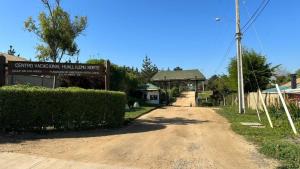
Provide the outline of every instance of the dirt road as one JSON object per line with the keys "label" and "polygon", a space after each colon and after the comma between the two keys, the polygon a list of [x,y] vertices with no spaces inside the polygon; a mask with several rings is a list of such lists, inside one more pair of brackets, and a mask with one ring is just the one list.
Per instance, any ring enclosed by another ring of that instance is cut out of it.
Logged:
{"label": "dirt road", "polygon": [[[194,99],[193,93],[186,93],[172,106],[158,109],[140,118],[133,124],[123,129],[116,131],[101,131],[77,132],[65,134],[53,134],[42,139],[36,139],[28,141],[22,141],[15,143],[0,143],[0,156],[17,155],[23,154],[30,155],[34,155],[29,157],[57,159],[67,161],[74,161],[86,164],[96,164],[104,166],[113,166],[117,168],[127,168],[172,169],[213,169],[217,168],[232,169],[241,169],[276,168],[276,162],[268,159],[258,153],[254,146],[245,141],[242,137],[232,132],[229,123],[211,109],[207,108],[201,108],[189,107]],[[6,160],[0,160],[0,169],[2,164],[8,165]],[[16,160],[10,165],[21,163],[20,161]]]}

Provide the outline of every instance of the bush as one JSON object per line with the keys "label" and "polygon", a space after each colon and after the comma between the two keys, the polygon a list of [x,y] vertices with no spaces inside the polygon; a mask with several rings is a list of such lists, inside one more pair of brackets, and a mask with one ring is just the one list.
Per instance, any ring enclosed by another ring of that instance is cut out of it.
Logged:
{"label": "bush", "polygon": [[66,88],[50,89],[37,87],[19,86],[12,86],[10,87],[6,87],[0,88],[0,129],[5,130],[42,130],[47,127],[51,126],[57,129],[78,129],[91,128],[103,126],[117,127],[123,124],[126,100],[125,94],[121,92],[117,92],[96,90],[88,90],[77,88]]}
{"label": "bush", "polygon": [[[286,116],[285,110],[284,109],[282,105],[278,106],[272,105],[273,106],[269,106],[268,109],[271,115],[275,117],[276,119],[285,118]],[[294,103],[290,103],[288,104],[287,105],[287,106],[294,121],[295,120],[299,120],[300,118],[300,107]]]}
{"label": "bush", "polygon": [[213,103],[211,102],[202,102],[201,101],[200,106],[207,107],[212,107],[213,105]]}
{"label": "bush", "polygon": [[180,92],[178,87],[173,87],[171,90],[170,95],[171,93],[171,97],[179,97],[180,96]]}

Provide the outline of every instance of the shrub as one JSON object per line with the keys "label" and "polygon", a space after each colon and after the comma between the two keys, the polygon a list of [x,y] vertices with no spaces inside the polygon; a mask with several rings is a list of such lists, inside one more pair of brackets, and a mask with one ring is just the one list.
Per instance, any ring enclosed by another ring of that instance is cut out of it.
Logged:
{"label": "shrub", "polygon": [[211,102],[202,102],[201,101],[200,106],[207,107],[212,107],[213,105],[213,103]]}
{"label": "shrub", "polygon": [[58,129],[78,129],[91,128],[103,126],[117,127],[123,124],[126,100],[125,94],[121,92],[117,92],[96,90],[88,90],[77,88],[65,88],[51,89],[35,87],[14,86],[10,87],[6,87],[0,88],[0,129],[5,130],[35,130],[37,129],[41,130],[47,127],[52,126]]}
{"label": "shrub", "polygon": [[170,95],[171,93],[171,97],[179,97],[180,96],[180,92],[178,87],[173,87],[171,90]]}

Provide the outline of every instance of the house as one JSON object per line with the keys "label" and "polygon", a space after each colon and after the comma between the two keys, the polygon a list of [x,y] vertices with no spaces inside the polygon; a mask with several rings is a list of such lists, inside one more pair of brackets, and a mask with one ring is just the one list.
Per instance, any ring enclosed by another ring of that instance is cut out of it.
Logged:
{"label": "house", "polygon": [[160,88],[150,83],[149,83],[142,85],[138,87],[138,92],[139,90],[142,94],[142,98],[146,103],[151,104],[156,104],[156,105],[160,104]]}
{"label": "house", "polygon": [[[42,86],[52,88],[53,78],[54,77],[48,76],[29,75],[8,75],[8,72],[6,67],[6,73],[5,78],[6,76],[5,83],[7,85],[26,84],[28,84],[36,86]],[[23,57],[11,55],[5,53],[1,53],[0,51],[0,56],[4,56],[7,64],[10,61],[29,61]],[[61,85],[59,84],[61,83],[57,82],[57,86]]]}
{"label": "house", "polygon": [[[279,88],[284,97],[287,102],[294,103],[300,106],[300,78],[297,79],[295,76],[293,76],[291,82],[289,82],[285,84],[279,86]],[[262,95],[264,99],[265,104],[268,106],[274,105],[277,106],[281,105],[281,104],[277,89],[275,87],[273,88],[267,89],[262,91]],[[251,92],[253,93],[249,93],[247,97],[248,107],[255,109],[257,105],[260,101],[260,99],[257,93],[255,92]]]}
{"label": "house", "polygon": [[165,89],[169,89],[173,87],[177,87],[183,90],[202,90],[204,89],[204,85],[205,77],[198,69],[194,69],[190,70],[186,70],[166,71],[160,71],[154,75],[151,79],[151,80],[154,84],[159,86],[161,88]]}

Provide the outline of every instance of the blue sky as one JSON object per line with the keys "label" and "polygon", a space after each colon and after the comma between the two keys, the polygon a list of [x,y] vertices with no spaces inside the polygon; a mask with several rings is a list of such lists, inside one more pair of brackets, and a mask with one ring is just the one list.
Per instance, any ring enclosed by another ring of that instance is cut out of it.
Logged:
{"label": "blue sky", "polygon": [[[234,18],[235,20],[234,0],[75,0],[62,0],[62,6],[73,15],[88,16],[88,27],[82,36],[77,39],[80,50],[79,58],[83,62],[91,58],[99,58],[108,59],[117,64],[137,67],[141,67],[142,61],[146,54],[150,57],[153,62],[160,68],[172,68],[179,66],[185,69],[198,68],[208,77],[215,73],[219,74],[227,72],[227,67],[230,57],[235,57],[235,45],[228,56],[224,57],[235,31]],[[252,27],[244,36],[243,45],[266,55],[270,63],[277,64],[282,64],[287,70],[292,72],[300,67],[300,0],[289,0],[285,1],[271,0],[269,5],[255,23],[254,26],[257,31],[258,37]],[[11,44],[24,57],[34,59],[36,54],[35,47],[39,42],[35,36],[24,29],[24,21],[30,16],[36,18],[40,11],[45,9],[39,0],[0,0],[0,22],[0,52],[6,52]],[[247,11],[252,14],[263,0],[241,0],[241,16],[242,24],[246,22],[249,17]],[[216,17],[222,18],[221,22],[215,22]]]}

